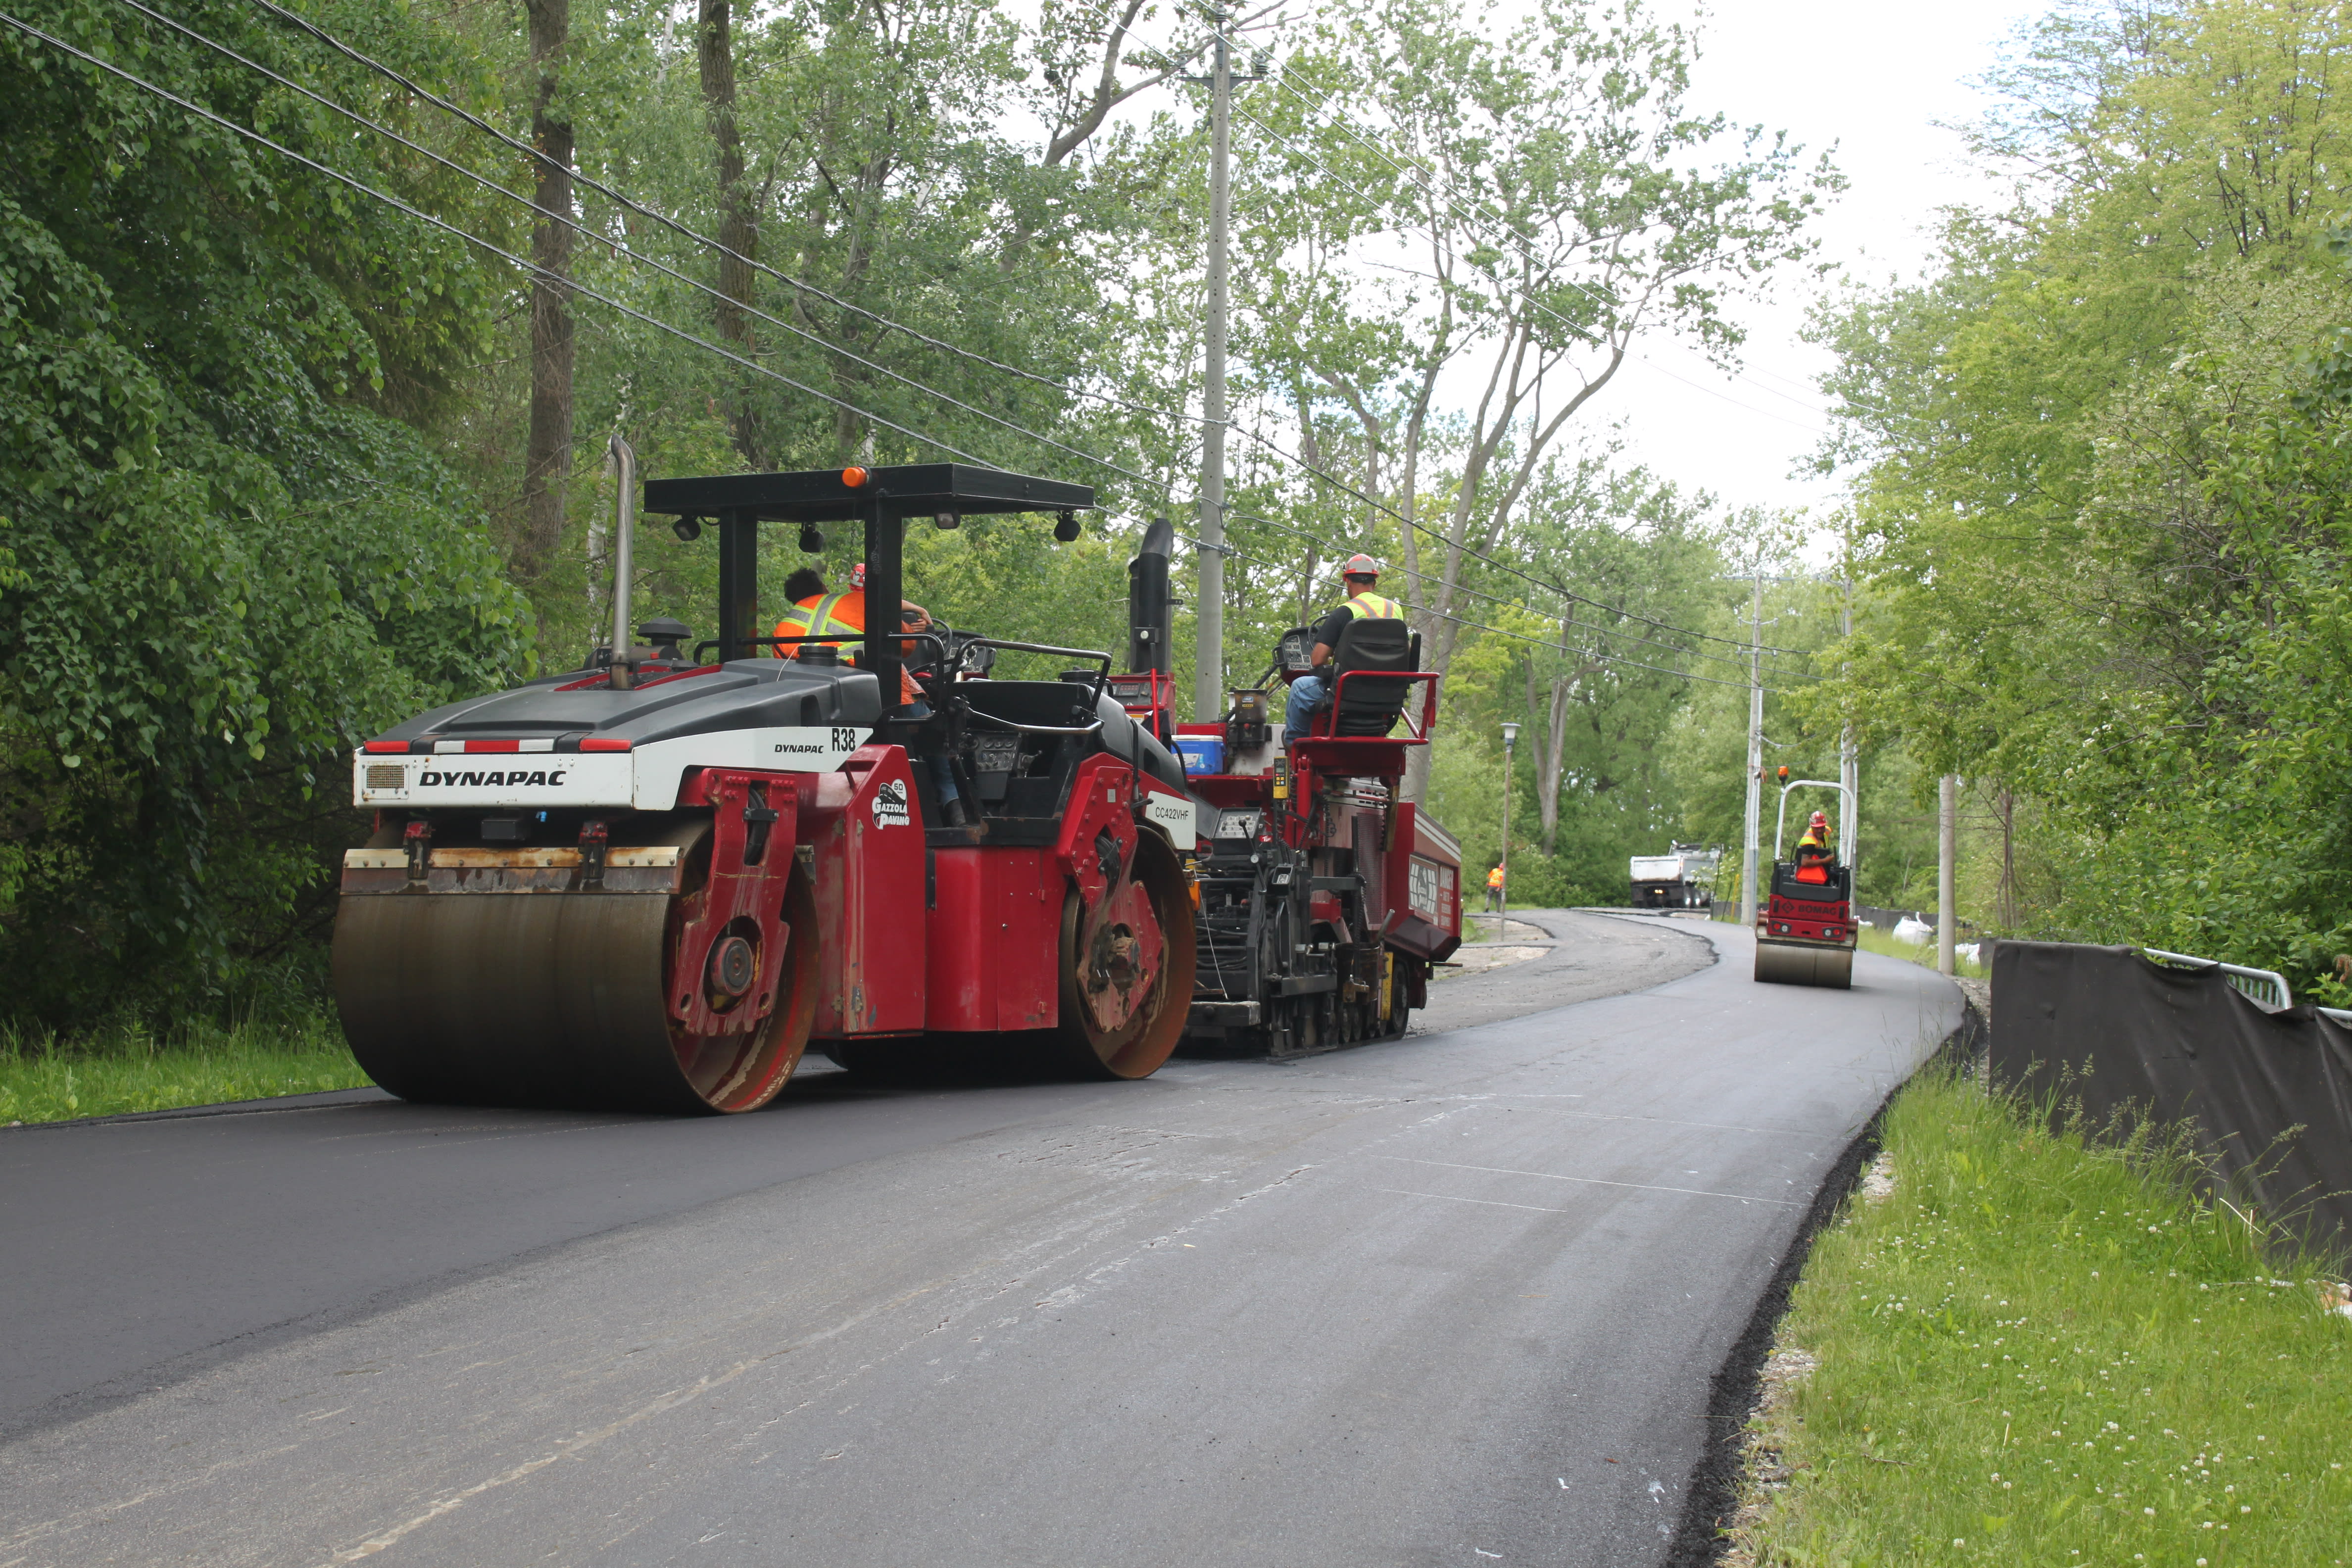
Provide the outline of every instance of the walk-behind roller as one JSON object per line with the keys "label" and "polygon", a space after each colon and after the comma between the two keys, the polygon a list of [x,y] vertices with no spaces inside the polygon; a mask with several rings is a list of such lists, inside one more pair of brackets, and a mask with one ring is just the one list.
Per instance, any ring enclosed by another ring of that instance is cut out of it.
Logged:
{"label": "walk-behind roller", "polygon": [[[909,1042],[982,1064],[1046,1044],[1066,1066],[1095,1075],[1140,1079],[1161,1066],[1181,1036],[1196,963],[1185,856],[1192,851],[1193,808],[1174,755],[1105,692],[1111,656],[946,632],[866,636],[852,658],[757,633],[757,523],[864,522],[870,603],[898,602],[904,519],[1081,510],[1094,505],[1089,488],[952,464],[654,481],[645,500],[689,539],[715,521],[720,551],[719,637],[689,651],[678,622],[650,621],[581,669],[426,713],[369,742],[355,757],[354,803],[376,813],[369,845],[347,853],[333,955],[339,1008],[360,1064],[392,1092],[420,1100],[679,1112],[751,1110],[776,1096],[812,1042],[849,1065]],[[1041,681],[986,679],[999,651],[1095,666]],[[898,705],[901,663],[910,665],[929,713]],[[952,824],[942,802],[948,779],[964,805]]]}

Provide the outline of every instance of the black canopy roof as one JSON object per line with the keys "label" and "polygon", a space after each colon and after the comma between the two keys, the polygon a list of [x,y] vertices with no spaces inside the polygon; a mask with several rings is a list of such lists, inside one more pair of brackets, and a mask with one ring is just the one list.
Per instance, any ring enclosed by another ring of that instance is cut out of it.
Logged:
{"label": "black canopy roof", "polygon": [[647,480],[644,486],[644,510],[649,513],[716,518],[729,512],[804,523],[870,518],[878,501],[887,512],[902,517],[947,512],[974,514],[1090,510],[1097,504],[1093,487],[956,463],[867,468],[866,483],[854,489],[844,481],[844,468]]}

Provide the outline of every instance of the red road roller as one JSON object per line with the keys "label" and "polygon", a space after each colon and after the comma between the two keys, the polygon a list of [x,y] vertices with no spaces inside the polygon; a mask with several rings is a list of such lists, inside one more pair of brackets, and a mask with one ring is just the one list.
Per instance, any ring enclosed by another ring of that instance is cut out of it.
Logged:
{"label": "red road roller", "polygon": [[[694,647],[672,620],[629,628],[625,593],[616,593],[614,643],[587,667],[425,713],[368,742],[354,757],[354,805],[373,812],[373,836],[346,857],[332,957],[340,1016],[361,1066],[395,1095],[429,1101],[688,1113],[751,1111],[776,1096],[811,1043],[849,1065],[917,1040],[931,1054],[1049,1056],[1083,1073],[1131,1079],[1155,1072],[1182,1036],[1196,974],[1194,921],[1183,858],[1193,850],[1194,807],[1176,756],[1108,691],[1112,655],[940,631],[908,635],[877,616],[857,647],[759,635],[755,571],[760,524],[863,524],[869,604],[898,603],[905,521],[1022,512],[1057,515],[1065,537],[1096,500],[1091,488],[955,463],[652,480],[644,503],[691,539],[712,524],[720,558],[717,637]],[[1034,655],[1061,668],[1052,679],[992,679],[998,654]],[[902,667],[918,679],[928,713],[899,704]],[[966,804],[956,823],[941,806],[943,776]]]}
{"label": "red road roller", "polygon": [[1838,790],[1843,814],[1842,826],[1854,822],[1852,797],[1839,784],[1797,779],[1782,786],[1769,899],[1757,913],[1754,976],[1756,981],[1850,989],[1856,931],[1852,906],[1851,867],[1843,863],[1803,867],[1780,858],[1789,792],[1804,786]]}

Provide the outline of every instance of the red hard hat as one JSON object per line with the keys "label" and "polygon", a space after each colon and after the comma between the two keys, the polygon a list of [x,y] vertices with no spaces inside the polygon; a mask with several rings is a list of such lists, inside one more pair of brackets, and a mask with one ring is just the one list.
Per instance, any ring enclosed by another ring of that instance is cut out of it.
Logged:
{"label": "red hard hat", "polygon": [[866,565],[861,562],[853,566],[850,574],[850,583],[853,589],[863,591],[866,584]]}
{"label": "red hard hat", "polygon": [[1821,810],[1817,810],[1811,815],[1811,826],[1826,827],[1828,821],[1825,812]]}
{"label": "red hard hat", "polygon": [[1367,554],[1358,553],[1349,557],[1340,567],[1340,574],[1344,577],[1378,577],[1381,569],[1378,563]]}

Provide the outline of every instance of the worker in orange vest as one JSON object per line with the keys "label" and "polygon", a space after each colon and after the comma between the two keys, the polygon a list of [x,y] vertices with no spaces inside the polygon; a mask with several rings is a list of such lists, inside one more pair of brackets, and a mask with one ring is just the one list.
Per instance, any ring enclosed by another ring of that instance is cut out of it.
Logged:
{"label": "worker in orange vest", "polygon": [[1488,900],[1487,908],[1488,912],[1501,913],[1505,889],[1505,870],[1499,863],[1487,873],[1486,885]]}
{"label": "worker in orange vest", "polygon": [[1836,863],[1832,833],[1825,812],[1816,810],[1812,815],[1805,833],[1798,842],[1795,851],[1795,879],[1801,883],[1826,885],[1830,880],[1830,871]]}
{"label": "worker in orange vest", "polygon": [[[805,567],[787,582],[787,590],[808,589],[779,622],[773,635],[823,637],[826,646],[840,646],[831,640],[838,633],[842,642],[862,641],[866,625],[866,565],[861,562],[852,568],[850,592],[837,595],[825,594],[821,575]],[[944,819],[949,826],[963,826],[968,820],[948,757],[936,753],[928,760],[937,785]],[[928,719],[932,711],[904,664],[900,665],[900,705],[908,718]],[[908,631],[927,631],[932,624],[927,610],[912,602],[901,600],[901,624]],[[911,654],[916,645],[910,640],[902,644],[902,652]],[[811,644],[777,645],[803,650]]]}

